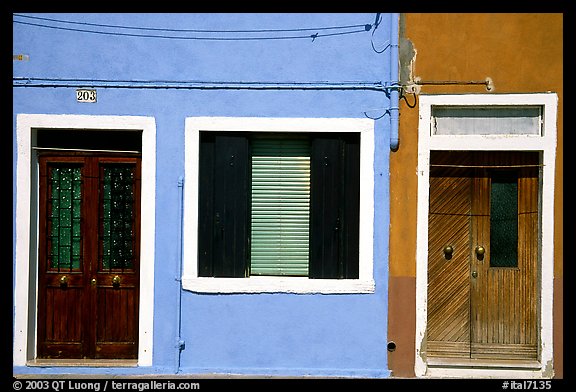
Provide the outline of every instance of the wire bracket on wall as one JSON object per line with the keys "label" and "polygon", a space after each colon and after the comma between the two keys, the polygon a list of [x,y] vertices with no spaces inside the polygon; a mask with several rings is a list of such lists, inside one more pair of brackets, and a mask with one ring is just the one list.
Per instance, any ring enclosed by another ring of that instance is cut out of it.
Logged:
{"label": "wire bracket on wall", "polygon": [[[374,120],[378,120],[382,118],[388,114],[389,116],[392,110],[398,110],[398,107],[389,106],[388,108],[384,108],[370,109],[363,112],[364,116],[370,119]],[[399,91],[401,99],[404,89],[403,85],[397,81],[393,81],[385,84],[382,88],[388,98],[392,97],[391,96],[391,90],[395,90]],[[376,112],[379,111],[382,113],[376,117],[369,115],[369,112]]]}
{"label": "wire bracket on wall", "polygon": [[412,94],[419,95],[421,90],[421,86],[447,86],[445,85],[460,86],[483,85],[487,91],[494,91],[495,87],[492,79],[489,77],[482,81],[456,81],[452,80],[434,81],[424,81],[419,77],[415,77],[413,81],[409,81],[404,87],[404,92]]}

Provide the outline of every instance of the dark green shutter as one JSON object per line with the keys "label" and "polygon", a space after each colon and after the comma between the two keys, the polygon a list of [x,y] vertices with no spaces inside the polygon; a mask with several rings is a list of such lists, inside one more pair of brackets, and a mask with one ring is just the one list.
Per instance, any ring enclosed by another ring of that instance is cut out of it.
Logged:
{"label": "dark green shutter", "polygon": [[245,277],[247,272],[249,227],[250,167],[248,139],[243,134],[207,133],[201,132],[199,158],[199,219],[198,238],[199,276],[226,277]]}
{"label": "dark green shutter", "polygon": [[360,140],[358,134],[314,134],[311,145],[311,201],[309,277],[325,279],[358,278],[359,248],[359,212]]}

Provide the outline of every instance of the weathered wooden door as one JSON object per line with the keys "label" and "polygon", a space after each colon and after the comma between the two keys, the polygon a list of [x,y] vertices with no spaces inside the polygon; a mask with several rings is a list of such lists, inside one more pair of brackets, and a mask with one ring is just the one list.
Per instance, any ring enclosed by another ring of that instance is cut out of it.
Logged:
{"label": "weathered wooden door", "polygon": [[140,206],[140,157],[101,156],[84,154],[70,154],[66,155],[44,154],[39,157],[39,205],[38,338],[38,358],[136,358],[138,330]]}
{"label": "weathered wooden door", "polygon": [[537,358],[537,304],[539,215],[538,211],[539,179],[539,158],[537,153],[509,152],[448,152],[432,151],[430,165],[430,188],[429,211],[427,356],[432,357],[500,360]]}

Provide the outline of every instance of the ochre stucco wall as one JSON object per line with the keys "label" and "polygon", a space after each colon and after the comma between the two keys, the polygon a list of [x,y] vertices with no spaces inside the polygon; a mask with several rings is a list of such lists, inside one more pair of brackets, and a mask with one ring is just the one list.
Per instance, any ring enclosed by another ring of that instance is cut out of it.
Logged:
{"label": "ochre stucco wall", "polygon": [[[404,68],[404,73],[425,81],[482,81],[490,76],[495,88],[489,92],[481,85],[459,85],[421,86],[421,94],[506,93],[555,92],[558,96],[557,146],[555,192],[554,339],[554,377],[563,378],[562,346],[563,304],[563,108],[563,14],[475,14],[409,13],[400,15],[400,41],[409,40],[413,46],[415,55],[409,68]],[[416,268],[417,152],[418,107],[411,108],[401,99],[400,108],[399,150],[391,153],[390,164],[391,183],[390,188],[390,261],[389,340],[395,341],[397,349],[389,354],[389,365],[394,377],[414,377],[415,335],[415,272]],[[408,94],[407,99],[411,106],[414,102],[414,97]]]}

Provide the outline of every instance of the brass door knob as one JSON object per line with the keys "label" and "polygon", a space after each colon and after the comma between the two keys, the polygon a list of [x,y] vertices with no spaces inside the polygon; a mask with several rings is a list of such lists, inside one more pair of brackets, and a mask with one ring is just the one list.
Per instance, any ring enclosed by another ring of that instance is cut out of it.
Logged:
{"label": "brass door knob", "polygon": [[483,246],[479,245],[475,248],[476,255],[477,254],[479,256],[483,256],[485,253],[485,248]]}
{"label": "brass door knob", "polygon": [[68,283],[68,277],[64,275],[65,276],[63,276],[59,279],[60,285],[60,287],[67,287]]}
{"label": "brass door knob", "polygon": [[472,273],[472,277],[475,278],[476,278],[478,274],[477,275],[477,271],[473,271]]}
{"label": "brass door knob", "polygon": [[112,278],[112,284],[114,287],[118,287],[120,286],[120,282],[121,280],[119,276],[117,275]]}
{"label": "brass door knob", "polygon": [[451,256],[454,250],[452,246],[450,245],[446,245],[443,250],[445,255],[447,256]]}

